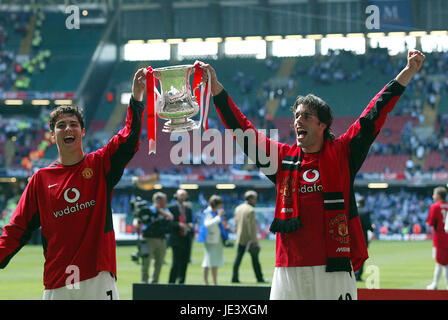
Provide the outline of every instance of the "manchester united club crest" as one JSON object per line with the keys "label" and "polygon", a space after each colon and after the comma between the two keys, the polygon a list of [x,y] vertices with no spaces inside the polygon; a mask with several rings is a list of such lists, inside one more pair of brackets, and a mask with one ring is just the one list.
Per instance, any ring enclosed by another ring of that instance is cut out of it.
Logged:
{"label": "manchester united club crest", "polygon": [[349,236],[347,220],[346,216],[342,213],[337,215],[329,221],[329,232],[334,240],[340,243],[346,244],[349,243]]}
{"label": "manchester united club crest", "polygon": [[281,183],[280,190],[281,198],[282,202],[286,205],[291,205],[293,202],[293,195],[295,194],[296,190],[296,182],[294,177],[288,176],[283,178]]}
{"label": "manchester united club crest", "polygon": [[88,179],[90,179],[93,175],[93,170],[90,168],[85,168],[82,172],[82,174],[83,178]]}

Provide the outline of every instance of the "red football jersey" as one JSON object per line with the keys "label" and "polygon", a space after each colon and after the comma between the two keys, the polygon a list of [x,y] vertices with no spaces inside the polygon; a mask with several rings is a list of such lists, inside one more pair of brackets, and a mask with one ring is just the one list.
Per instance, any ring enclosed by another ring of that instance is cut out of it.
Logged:
{"label": "red football jersey", "polygon": [[304,154],[299,175],[300,179],[299,183],[295,184],[299,190],[282,190],[282,192],[289,192],[300,199],[300,219],[302,223],[302,227],[297,231],[289,233],[276,233],[276,267],[293,267],[306,266],[325,265],[327,261],[325,237],[325,222],[323,200],[323,188],[320,177],[319,167],[318,165],[319,153],[312,153],[310,154]]}
{"label": "red football jersey", "polygon": [[[277,172],[272,172],[265,174],[276,186],[276,205],[272,227],[277,233],[276,250],[276,267],[290,267],[308,265],[328,265],[329,258],[345,256],[348,248],[353,270],[357,271],[368,257],[366,244],[357,209],[354,192],[354,180],[368,153],[369,149],[385,122],[388,115],[393,109],[405,88],[395,80],[392,80],[373,98],[356,121],[348,129],[345,133],[328,143],[324,142],[328,146],[327,159],[330,152],[334,154],[335,163],[326,162],[320,153],[314,164],[305,163],[314,161],[309,159],[303,163],[299,163],[299,149],[296,143],[290,146],[267,137],[257,131],[253,125],[237,106],[225,90],[213,97],[216,110],[226,127],[233,130],[255,130],[258,138],[255,142],[256,149],[270,158],[269,165],[277,168]],[[350,245],[342,247],[342,254],[337,252],[338,248],[330,248],[327,241],[331,230],[327,230],[327,211],[342,210],[348,219],[348,230],[341,230],[347,237]],[[343,180],[331,186],[327,184],[328,191],[322,190],[325,186],[323,182],[332,183],[330,176],[324,176],[323,170],[339,170]],[[284,223],[285,229],[298,226],[297,220],[293,220],[291,225],[287,221],[297,217],[301,227],[292,233],[276,231]],[[255,163],[263,170],[267,166],[260,161]],[[342,192],[330,192],[330,189],[338,187]],[[321,182],[315,177],[322,175]],[[343,197],[343,206],[341,206],[341,193]],[[271,150],[279,151],[271,155]],[[326,194],[329,199],[324,199]]]}
{"label": "red football jersey", "polygon": [[0,268],[4,268],[12,257],[25,245],[34,230],[41,225],[42,239],[45,259],[44,272],[44,285],[47,290],[66,286],[67,277],[73,278],[74,270],[79,271],[79,282],[94,277],[101,271],[108,271],[116,275],[116,258],[115,237],[112,221],[111,201],[114,187],[121,178],[124,168],[138,149],[140,136],[143,103],[131,99],[127,114],[125,127],[114,136],[107,145],[95,152],[86,155],[78,164],[65,166],[57,162],[36,172],[29,181],[9,224],[4,229],[4,233],[0,238]]}
{"label": "red football jersey", "polygon": [[448,211],[448,203],[444,201],[440,201],[431,205],[429,211],[427,222],[429,225],[433,227],[433,243],[434,247],[444,248],[448,248],[448,234],[444,230],[445,222]]}

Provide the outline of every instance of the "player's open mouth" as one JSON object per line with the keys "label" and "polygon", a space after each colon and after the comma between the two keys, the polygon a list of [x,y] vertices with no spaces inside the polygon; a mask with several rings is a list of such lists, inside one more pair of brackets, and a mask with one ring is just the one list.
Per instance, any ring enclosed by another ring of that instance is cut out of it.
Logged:
{"label": "player's open mouth", "polygon": [[75,141],[75,137],[73,136],[67,136],[65,137],[64,138],[64,142],[68,144],[70,144],[74,142]]}
{"label": "player's open mouth", "polygon": [[302,129],[298,129],[300,130],[297,130],[297,138],[300,139],[304,139],[307,134],[307,131]]}

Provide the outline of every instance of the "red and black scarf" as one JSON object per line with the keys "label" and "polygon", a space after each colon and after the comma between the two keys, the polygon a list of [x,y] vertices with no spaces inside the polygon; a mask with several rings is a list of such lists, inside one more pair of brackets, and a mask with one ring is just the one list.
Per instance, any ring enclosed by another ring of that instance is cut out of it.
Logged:
{"label": "red and black scarf", "polygon": [[[319,164],[319,170],[321,174],[321,181],[323,186],[326,244],[328,258],[326,268],[326,272],[343,271],[351,271],[352,267],[350,263],[350,242],[348,218],[348,205],[344,199],[343,182],[338,159],[329,141],[326,140],[320,153]],[[300,229],[301,225],[299,214],[299,175],[303,152],[300,148],[292,148],[289,153],[282,158],[281,168],[277,180],[277,204],[274,219],[270,227],[271,232],[289,233]]]}

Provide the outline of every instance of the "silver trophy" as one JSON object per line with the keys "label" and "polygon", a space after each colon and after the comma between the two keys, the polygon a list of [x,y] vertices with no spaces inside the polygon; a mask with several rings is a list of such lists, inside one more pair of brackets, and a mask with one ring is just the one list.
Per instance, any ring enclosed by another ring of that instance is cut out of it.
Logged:
{"label": "silver trophy", "polygon": [[[155,88],[155,93],[157,97],[156,102],[156,109],[158,116],[162,119],[168,120],[164,125],[162,132],[182,132],[200,128],[203,116],[202,108],[201,111],[201,118],[198,124],[190,118],[198,114],[200,107],[196,98],[192,93],[190,82],[190,77],[195,71],[195,65],[180,65],[153,69],[154,77],[159,80],[160,88],[160,92]],[[195,87],[192,90],[200,90],[198,82]]]}

